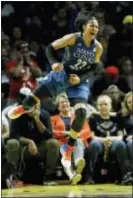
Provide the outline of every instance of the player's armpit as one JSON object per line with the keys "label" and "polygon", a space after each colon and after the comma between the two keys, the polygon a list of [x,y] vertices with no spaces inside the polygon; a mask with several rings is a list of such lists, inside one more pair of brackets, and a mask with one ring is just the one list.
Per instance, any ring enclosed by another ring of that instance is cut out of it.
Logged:
{"label": "player's armpit", "polygon": [[101,44],[99,42],[96,52],[95,59],[95,63],[99,63],[100,62],[100,58],[101,58],[103,52],[103,48]]}
{"label": "player's armpit", "polygon": [[67,46],[71,46],[75,44],[76,38],[76,34],[69,34],[67,35],[66,35],[63,37],[54,41],[52,44],[53,48],[56,50],[63,48]]}

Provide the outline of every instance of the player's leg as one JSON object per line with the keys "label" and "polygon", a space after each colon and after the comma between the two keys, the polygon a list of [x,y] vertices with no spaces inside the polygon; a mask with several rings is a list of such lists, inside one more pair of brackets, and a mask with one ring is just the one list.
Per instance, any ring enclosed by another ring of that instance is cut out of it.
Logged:
{"label": "player's leg", "polygon": [[73,153],[74,162],[76,169],[76,174],[81,174],[85,166],[85,162],[84,155],[85,146],[83,142],[79,137],[77,140],[77,141],[75,149]]}
{"label": "player's leg", "polygon": [[39,85],[37,88],[33,93],[29,90],[29,94],[28,92],[27,97],[23,102],[22,105],[19,106],[12,109],[10,110],[12,111],[8,112],[8,115],[10,119],[15,119],[19,117],[23,114],[28,112],[33,109],[34,105],[41,102],[39,101],[43,98],[55,96],[62,92],[63,91],[68,87],[66,86],[70,86],[67,80],[67,77],[65,72],[63,71],[61,72],[53,72],[49,73],[46,77],[40,79],[42,80],[39,81]]}
{"label": "player's leg", "polygon": [[75,118],[72,124],[70,132],[70,138],[69,138],[67,143],[61,146],[62,162],[63,166],[70,166],[71,156],[72,153],[75,147],[75,145],[76,141],[79,136],[79,134],[82,128],[86,118],[86,110],[84,104],[80,106],[79,107],[75,112]]}
{"label": "player's leg", "polygon": [[[76,141],[76,145],[74,150],[73,153],[72,157],[74,162],[73,175],[72,179],[71,177],[71,182],[73,185],[78,183],[82,178],[82,172],[85,166],[84,153],[84,149],[85,147],[83,141],[78,138]],[[70,168],[72,167],[68,168],[68,167],[65,169],[68,176],[69,176],[70,170],[71,172]]]}

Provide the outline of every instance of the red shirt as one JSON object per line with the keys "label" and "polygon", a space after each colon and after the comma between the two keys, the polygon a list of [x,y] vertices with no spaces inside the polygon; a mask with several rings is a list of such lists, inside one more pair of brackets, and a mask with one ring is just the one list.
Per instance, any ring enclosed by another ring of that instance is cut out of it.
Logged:
{"label": "red shirt", "polygon": [[[29,67],[23,67],[21,71],[21,76],[17,79],[10,78],[9,91],[9,98],[11,99],[15,99],[17,94],[18,94],[19,90],[23,87],[27,87],[31,89],[32,90],[34,90],[35,89],[37,85],[37,81],[36,81],[35,77],[33,77]],[[10,71],[19,63],[16,61],[9,61],[7,64],[7,74],[11,72]],[[33,61],[32,62],[36,68],[37,67],[38,67],[37,63]]]}

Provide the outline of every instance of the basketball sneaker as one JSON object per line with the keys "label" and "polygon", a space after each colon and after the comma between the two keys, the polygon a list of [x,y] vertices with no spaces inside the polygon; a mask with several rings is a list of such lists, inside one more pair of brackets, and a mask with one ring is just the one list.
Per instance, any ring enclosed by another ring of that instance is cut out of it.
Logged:
{"label": "basketball sneaker", "polygon": [[22,105],[20,105],[15,107],[14,107],[10,109],[8,113],[8,117],[11,119],[15,119],[20,117],[22,115],[26,113],[29,113],[33,111],[34,107],[33,107],[29,110],[25,110]]}
{"label": "basketball sneaker", "polygon": [[85,166],[85,162],[84,158],[81,158],[77,160],[76,163],[76,174],[81,174]]}

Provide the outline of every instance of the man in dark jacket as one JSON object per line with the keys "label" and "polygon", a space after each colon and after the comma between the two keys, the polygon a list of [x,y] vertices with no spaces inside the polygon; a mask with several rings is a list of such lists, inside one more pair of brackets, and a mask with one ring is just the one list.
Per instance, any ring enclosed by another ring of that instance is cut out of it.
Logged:
{"label": "man in dark jacket", "polygon": [[29,159],[38,157],[44,162],[45,172],[45,178],[49,180],[51,180],[56,167],[56,163],[58,159],[59,151],[59,147],[58,142],[56,139],[52,139],[52,130],[49,113],[47,112],[42,109],[40,109],[40,105],[34,108],[30,113],[22,115],[22,116],[15,120],[11,120],[11,129],[10,138],[16,139],[19,140],[19,141],[22,146],[23,150],[22,149],[24,161],[29,160]]}

